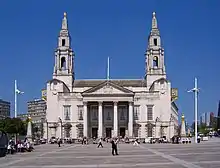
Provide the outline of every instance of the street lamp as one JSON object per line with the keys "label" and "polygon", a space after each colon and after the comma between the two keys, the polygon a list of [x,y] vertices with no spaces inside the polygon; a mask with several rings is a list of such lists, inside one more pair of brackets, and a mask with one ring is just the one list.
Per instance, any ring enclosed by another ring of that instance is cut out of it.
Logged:
{"label": "street lamp", "polygon": [[15,80],[14,87],[14,117],[17,118],[17,95],[20,94],[24,94],[24,92],[20,91],[17,86],[17,80]]}
{"label": "street lamp", "polygon": [[62,129],[62,120],[59,116],[59,120],[61,124],[61,141],[63,142],[62,136],[63,138],[62,134],[63,136]]}
{"label": "street lamp", "polygon": [[45,120],[46,124],[47,136],[47,144],[49,142],[48,137],[49,139],[48,134],[48,122],[46,118]]}
{"label": "street lamp", "polygon": [[197,79],[196,77],[194,83],[194,88],[188,91],[189,92],[194,92],[194,101],[195,105],[194,103],[195,108],[194,106],[195,120],[195,143],[197,143],[197,135],[198,137],[197,133],[198,135],[197,121],[198,107],[198,96],[199,90],[197,80]]}

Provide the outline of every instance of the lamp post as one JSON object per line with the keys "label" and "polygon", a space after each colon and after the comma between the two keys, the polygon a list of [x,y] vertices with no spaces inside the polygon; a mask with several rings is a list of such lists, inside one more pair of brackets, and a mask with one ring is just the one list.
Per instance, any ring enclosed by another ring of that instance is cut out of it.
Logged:
{"label": "lamp post", "polygon": [[46,125],[47,137],[47,144],[49,142],[48,137],[49,139],[48,134],[48,123],[47,119],[45,119]]}
{"label": "lamp post", "polygon": [[14,87],[14,117],[17,118],[17,94],[24,94],[24,92],[20,91],[17,86],[17,80],[15,80]]}
{"label": "lamp post", "polygon": [[62,129],[62,120],[59,116],[59,120],[61,124],[61,140],[63,143],[63,139],[62,136],[63,138],[62,134],[63,136]]}
{"label": "lamp post", "polygon": [[197,80],[197,78],[195,78],[194,83],[194,88],[188,91],[189,92],[194,92],[194,106],[195,120],[195,143],[197,143],[197,135],[198,137],[197,133],[198,135],[197,121],[198,107],[198,96],[199,90]]}

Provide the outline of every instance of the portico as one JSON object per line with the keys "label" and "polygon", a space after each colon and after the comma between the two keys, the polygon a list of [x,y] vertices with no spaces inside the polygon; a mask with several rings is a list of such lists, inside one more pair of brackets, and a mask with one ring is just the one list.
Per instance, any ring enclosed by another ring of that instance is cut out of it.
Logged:
{"label": "portico", "polygon": [[133,135],[133,102],[123,101],[86,101],[88,102],[84,102],[84,121],[83,119],[84,125],[84,136],[89,137],[110,137],[127,136],[132,137]]}

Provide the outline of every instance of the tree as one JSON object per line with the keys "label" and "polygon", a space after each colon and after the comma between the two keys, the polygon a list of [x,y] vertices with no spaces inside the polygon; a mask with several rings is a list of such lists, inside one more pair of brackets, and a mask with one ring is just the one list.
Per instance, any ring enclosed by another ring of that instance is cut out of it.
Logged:
{"label": "tree", "polygon": [[7,118],[3,120],[0,120],[0,130],[7,132],[5,133],[14,134],[19,134],[23,135],[27,134],[25,132],[26,129],[25,124],[20,118]]}

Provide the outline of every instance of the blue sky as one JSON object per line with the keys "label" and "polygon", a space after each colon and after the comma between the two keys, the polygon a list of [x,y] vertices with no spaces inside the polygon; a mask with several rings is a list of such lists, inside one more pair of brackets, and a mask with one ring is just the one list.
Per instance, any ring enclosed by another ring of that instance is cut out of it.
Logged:
{"label": "blue sky", "polygon": [[92,78],[98,79],[106,77],[106,67],[107,57],[110,56],[110,78],[143,78],[145,68],[144,66],[145,58],[144,54],[147,46],[147,40],[151,25],[152,12],[156,11],[160,31],[165,52],[166,67],[168,78],[172,83],[172,87],[177,87],[179,90],[179,97],[178,104],[180,112],[184,112],[189,122],[193,121],[193,95],[185,92],[194,86],[193,79],[197,76],[201,91],[199,99],[199,113],[208,112],[212,111],[216,113],[220,92],[219,85],[220,81],[219,74],[219,66],[220,56],[218,52],[219,46],[220,28],[219,17],[220,1],[216,0],[209,1],[205,0],[187,0],[183,1],[169,0],[84,0],[49,0],[45,1],[41,0],[23,0],[19,1],[9,0],[1,1],[0,12],[1,29],[0,34],[1,57],[0,76],[0,98],[10,101],[12,105],[12,112],[14,109],[14,97],[13,93],[14,81],[17,78],[19,88],[26,93],[18,98],[18,113],[25,113],[27,110],[27,101],[41,96],[41,89],[46,86],[46,81],[52,78],[53,65],[54,61],[54,51],[57,45],[57,37],[60,29],[63,12],[67,12],[69,28],[72,38],[72,47],[76,55],[75,60],[75,71],[77,79]]}

